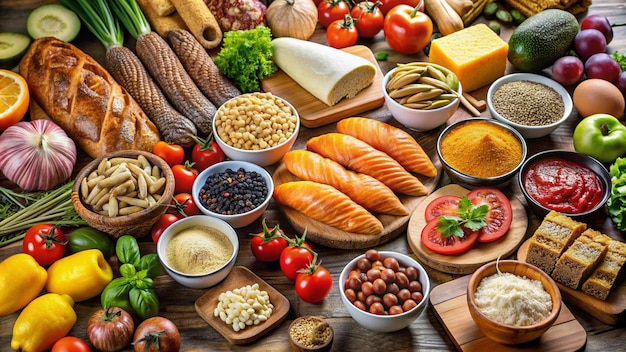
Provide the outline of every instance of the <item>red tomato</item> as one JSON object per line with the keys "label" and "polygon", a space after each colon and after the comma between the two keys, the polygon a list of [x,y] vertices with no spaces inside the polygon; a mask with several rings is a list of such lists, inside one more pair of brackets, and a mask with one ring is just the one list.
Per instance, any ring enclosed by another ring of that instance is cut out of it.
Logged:
{"label": "red tomato", "polygon": [[507,233],[512,221],[512,208],[509,199],[498,189],[487,187],[479,187],[469,192],[467,196],[472,203],[476,205],[485,204],[489,205],[489,211],[486,217],[487,225],[479,230],[478,242],[490,242],[495,241],[502,237]]}
{"label": "red tomato", "polygon": [[222,150],[212,138],[203,139],[199,137],[195,136],[194,139],[196,143],[193,148],[191,154],[191,160],[194,164],[194,167],[200,172],[212,165],[225,160],[225,156]]}
{"label": "red tomato", "polygon": [[182,146],[174,144],[170,144],[164,141],[159,141],[154,145],[152,153],[162,158],[171,167],[178,164],[182,164],[184,160],[185,156],[185,152]]}
{"label": "red tomato", "polygon": [[262,222],[263,228],[263,232],[254,235],[250,243],[251,250],[256,259],[263,262],[275,262],[279,260],[282,252],[288,245],[286,240],[282,236],[283,233],[278,224],[272,228],[268,228],[264,218]]}
{"label": "red tomato", "polygon": [[318,6],[318,20],[321,25],[326,28],[334,21],[343,19],[345,15],[350,13],[350,8],[348,4],[345,0],[322,0]]}
{"label": "red tomato", "polygon": [[418,0],[377,0],[381,2],[379,7],[384,16],[394,7],[401,4],[405,4],[410,6],[414,8],[418,6],[421,3],[419,10],[420,12],[424,12],[424,1]]}
{"label": "red tomato", "polygon": [[151,228],[151,237],[154,243],[157,243],[159,239],[167,227],[168,227],[180,219],[182,217],[179,215],[168,213],[164,213],[159,219]]}
{"label": "red tomato", "polygon": [[354,6],[351,11],[351,16],[357,20],[354,24],[358,33],[358,36],[364,38],[372,38],[383,29],[384,21],[384,16],[379,7],[379,2],[362,1]]}
{"label": "red tomato", "polygon": [[328,27],[326,32],[326,36],[328,45],[334,48],[343,48],[354,45],[358,39],[358,33],[354,24],[354,19],[350,15],[346,15],[343,19],[332,22]]}
{"label": "red tomato", "polygon": [[433,219],[427,223],[421,233],[421,241],[425,248],[435,253],[445,255],[451,255],[464,253],[472,247],[477,240],[479,231],[472,231],[463,227],[465,235],[464,237],[451,236],[447,237],[443,237],[437,228],[438,219]]}
{"label": "red tomato", "polygon": [[51,352],[91,352],[89,345],[81,339],[73,336],[65,336],[54,343],[53,348],[52,346]]}
{"label": "red tomato", "polygon": [[299,270],[307,268],[313,262],[313,254],[309,251],[310,247],[307,243],[301,243],[303,244],[293,246],[291,245],[287,246],[281,253],[279,261],[281,270],[286,277],[291,281],[295,281]]}
{"label": "red tomato", "polygon": [[26,232],[23,240],[22,249],[23,252],[30,255],[42,266],[48,266],[57,260],[63,257],[65,252],[67,242],[65,241],[64,234],[59,228],[51,224],[38,224],[29,228]]}
{"label": "red tomato", "polygon": [[173,214],[179,214],[184,217],[189,216],[196,215],[200,213],[200,211],[191,194],[187,193],[181,193],[174,195],[170,204],[171,205],[167,212]]}
{"label": "red tomato", "polygon": [[87,324],[87,336],[89,341],[97,350],[104,351],[118,351],[124,349],[132,339],[135,327],[131,314],[119,307],[110,307],[106,309],[100,309],[91,315]]}
{"label": "red tomato", "polygon": [[310,271],[302,272],[298,273],[295,282],[295,286],[296,292],[300,298],[306,302],[313,303],[317,303],[322,301],[327,296],[331,289],[333,280],[329,271],[320,265],[315,265],[311,267]]}
{"label": "red tomato", "polygon": [[191,193],[193,184],[199,173],[193,166],[194,165],[186,161],[185,164],[178,164],[173,166],[172,171],[174,176],[175,184],[175,194],[182,193]]}
{"label": "red tomato", "polygon": [[433,23],[429,16],[421,12],[417,11],[412,7],[408,5],[398,5],[391,9],[385,17],[383,31],[384,29],[385,39],[391,49],[401,54],[409,55],[417,53],[424,49],[429,42],[433,31]]}
{"label": "red tomato", "polygon": [[458,205],[461,197],[450,195],[445,195],[434,199],[426,206],[425,213],[425,217],[426,223],[441,216],[448,215],[457,215]]}
{"label": "red tomato", "polygon": [[179,352],[181,344],[181,338],[180,333],[176,325],[170,320],[164,317],[156,316],[147,319],[140,323],[135,331],[132,344],[135,352]]}

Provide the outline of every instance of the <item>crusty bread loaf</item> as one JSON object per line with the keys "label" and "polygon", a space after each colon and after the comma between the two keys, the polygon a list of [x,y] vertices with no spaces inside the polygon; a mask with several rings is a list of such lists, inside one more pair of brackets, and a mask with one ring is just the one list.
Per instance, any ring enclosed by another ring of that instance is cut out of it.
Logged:
{"label": "crusty bread loaf", "polygon": [[527,258],[527,262],[538,267],[548,274],[552,272],[557,261],[561,255],[570,245],[586,228],[586,224],[575,221],[570,218],[555,211],[548,213],[531,238],[528,249]]}
{"label": "crusty bread loaf", "polygon": [[273,39],[273,59],[277,66],[307,91],[320,100],[330,106],[337,104],[341,99],[354,97],[363,89],[372,84],[376,74],[377,70],[373,63],[363,58],[329,46],[290,37],[281,37]]}
{"label": "crusty bread loaf", "polygon": [[610,237],[592,229],[588,229],[583,232],[561,256],[555,265],[551,275],[555,281],[573,289],[577,289],[583,280],[587,278],[605,256]]}
{"label": "crusty bread loaf", "polygon": [[619,279],[626,263],[626,243],[611,239],[608,243],[607,248],[607,252],[604,258],[588,279],[583,284],[581,288],[583,292],[602,300],[606,300],[611,290]]}
{"label": "crusty bread loaf", "polygon": [[94,59],[73,45],[51,37],[45,37],[33,41],[29,49],[22,59],[19,66],[20,74],[26,79],[31,95],[53,121],[57,124],[91,157],[96,158],[113,151],[132,149],[150,151],[160,138],[157,128],[125,89],[115,81],[111,75]]}

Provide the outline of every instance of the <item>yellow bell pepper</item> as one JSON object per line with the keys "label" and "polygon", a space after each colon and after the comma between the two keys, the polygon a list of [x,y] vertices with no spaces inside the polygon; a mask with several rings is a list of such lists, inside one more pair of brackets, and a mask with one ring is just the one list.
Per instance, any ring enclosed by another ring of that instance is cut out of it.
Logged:
{"label": "yellow bell pepper", "polygon": [[77,321],[77,316],[73,308],[74,302],[72,298],[68,295],[61,295],[53,293],[48,293],[38,297],[29,303],[20,314],[16,320],[13,329],[13,334],[10,347],[14,350],[24,352],[42,352],[51,348],[55,342],[69,333]]}
{"label": "yellow bell pepper", "polygon": [[48,278],[46,284],[47,291],[53,293],[70,295],[75,302],[79,302],[96,296],[101,293],[104,288],[113,278],[113,272],[111,267],[99,249],[90,249],[75,253],[60,259],[53,263],[48,269]]}
{"label": "yellow bell pepper", "polygon": [[23,253],[19,253],[11,256],[0,262],[0,316],[8,315],[13,313],[24,307],[39,295],[45,285],[47,278],[47,274],[46,269],[39,265],[31,255]]}

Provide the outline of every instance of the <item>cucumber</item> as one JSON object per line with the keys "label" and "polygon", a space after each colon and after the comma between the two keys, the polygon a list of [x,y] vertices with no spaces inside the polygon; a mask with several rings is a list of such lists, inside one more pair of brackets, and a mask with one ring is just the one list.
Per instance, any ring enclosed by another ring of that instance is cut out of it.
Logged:
{"label": "cucumber", "polygon": [[12,32],[0,32],[0,68],[5,69],[11,69],[15,67],[30,45],[31,38],[24,34]]}
{"label": "cucumber", "polygon": [[80,19],[73,11],[62,5],[52,3],[39,6],[32,11],[29,15],[26,22],[27,31],[34,40],[42,37],[51,36],[63,41],[69,42],[76,38],[80,31],[81,25]]}
{"label": "cucumber", "polygon": [[520,24],[514,31],[509,39],[508,58],[509,62],[516,68],[521,71],[530,72],[538,72],[550,66],[559,58],[567,54],[574,39],[579,30],[579,24],[575,16],[565,10],[555,9],[548,9],[529,17]]}

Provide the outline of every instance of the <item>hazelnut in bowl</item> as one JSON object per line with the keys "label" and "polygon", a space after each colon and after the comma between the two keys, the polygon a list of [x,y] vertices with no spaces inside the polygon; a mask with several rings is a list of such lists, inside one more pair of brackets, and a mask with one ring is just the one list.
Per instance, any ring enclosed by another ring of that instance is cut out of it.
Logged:
{"label": "hazelnut in bowl", "polygon": [[490,85],[487,94],[487,105],[492,117],[511,126],[521,133],[523,137],[531,139],[546,136],[556,129],[571,115],[573,108],[573,103],[569,93],[561,84],[547,77],[538,74],[528,73],[515,73],[501,77]]}
{"label": "hazelnut in bowl", "polygon": [[[418,131],[424,131],[431,130],[445,124],[452,115],[457,111],[460,101],[459,97],[462,93],[462,88],[455,74],[438,64],[425,63],[416,63],[402,64],[388,72],[384,77],[382,83],[382,88],[386,105],[395,119],[406,127]],[[439,74],[428,74],[436,70]],[[450,75],[450,80],[445,79]]]}
{"label": "hazelnut in bowl", "polygon": [[255,92],[245,94],[232,98],[219,107],[212,124],[213,134],[216,142],[228,158],[232,160],[252,162],[262,166],[271,165],[281,160],[284,155],[293,146],[299,133],[300,123],[298,112],[289,102],[268,92]]}
{"label": "hazelnut in bowl", "polygon": [[530,264],[515,260],[500,260],[485,264],[474,272],[470,277],[467,288],[467,301],[470,314],[478,327],[488,338],[499,343],[510,345],[523,344],[537,339],[552,327],[560,313],[561,307],[561,296],[558,286],[552,278],[540,269]]}
{"label": "hazelnut in bowl", "polygon": [[381,332],[390,332],[403,329],[417,319],[427,306],[430,289],[430,281],[425,269],[414,259],[407,255],[391,251],[379,251],[372,249],[352,260],[343,269],[339,278],[339,283],[341,299],[349,313],[356,322],[368,329]]}
{"label": "hazelnut in bowl", "polygon": [[527,155],[527,145],[520,133],[511,127],[494,119],[482,118],[472,118],[461,120],[449,125],[442,131],[437,140],[436,149],[439,158],[446,173],[453,182],[466,187],[473,188],[484,186],[500,188],[506,187],[515,177],[522,165]]}
{"label": "hazelnut in bowl", "polygon": [[215,217],[225,221],[235,228],[240,228],[248,225],[260,218],[268,206],[273,194],[274,186],[272,177],[263,167],[250,162],[230,160],[215,164],[202,171],[197,177],[192,187],[192,196],[199,209],[203,214]]}
{"label": "hazelnut in bowl", "polygon": [[239,251],[239,242],[237,234],[232,226],[217,218],[205,215],[194,215],[182,219],[167,227],[157,242],[157,254],[162,265],[170,276],[177,282],[187,287],[194,288],[207,288],[215,285],[227,277],[234,265]]}
{"label": "hazelnut in bowl", "polygon": [[566,150],[546,150],[530,156],[523,164],[517,177],[521,191],[530,207],[538,216],[543,217],[553,210],[573,218],[583,218],[595,214],[602,209],[610,197],[612,185],[610,174],[603,164],[594,158],[579,152]]}

